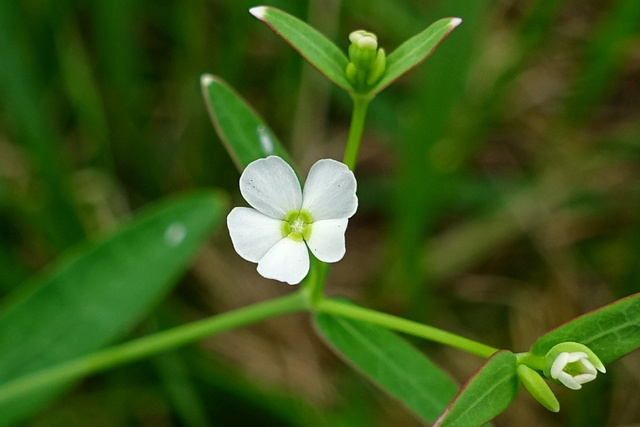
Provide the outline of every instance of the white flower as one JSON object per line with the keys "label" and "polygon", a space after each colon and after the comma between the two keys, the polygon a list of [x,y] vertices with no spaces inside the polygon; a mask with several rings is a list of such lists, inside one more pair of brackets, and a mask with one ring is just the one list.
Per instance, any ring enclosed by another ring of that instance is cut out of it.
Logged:
{"label": "white flower", "polygon": [[[578,351],[579,352],[562,352],[557,355],[550,369],[551,377],[557,380],[570,389],[577,390],[581,388],[583,384],[595,379],[597,375],[596,367],[589,361],[587,353]],[[598,370],[604,374],[605,368],[600,364]]]}
{"label": "white flower", "polygon": [[310,168],[303,192],[293,169],[280,157],[271,156],[251,162],[240,176],[240,192],[252,208],[235,207],[227,217],[227,223],[234,248],[242,258],[258,264],[257,271],[264,277],[297,285],[308,274],[310,262],[307,246],[319,261],[331,263],[339,261],[345,255],[345,242],[344,235],[349,219],[357,210],[356,181],[352,172],[342,163],[329,159],[321,159]]}

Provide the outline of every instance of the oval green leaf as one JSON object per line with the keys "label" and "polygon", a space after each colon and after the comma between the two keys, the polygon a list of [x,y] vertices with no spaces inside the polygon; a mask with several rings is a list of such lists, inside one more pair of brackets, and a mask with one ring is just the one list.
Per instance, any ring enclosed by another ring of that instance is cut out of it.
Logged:
{"label": "oval green leaf", "polygon": [[265,6],[250,8],[250,13],[265,23],[277,34],[293,47],[306,60],[321,73],[338,86],[350,92],[355,91],[345,76],[345,72],[348,62],[346,55],[333,43],[311,26],[279,9]]}
{"label": "oval green leaf", "polygon": [[536,341],[530,352],[537,356],[544,356],[555,345],[564,342],[577,342],[585,345],[595,353],[605,365],[635,350],[640,347],[640,293],[637,293],[579,317],[551,331]]}
{"label": "oval green leaf", "polygon": [[[167,292],[186,268],[196,251],[213,229],[224,217],[224,203],[219,195],[209,192],[201,192],[163,202],[136,216],[134,221],[100,242],[87,245],[61,261],[42,277],[24,285],[20,290],[23,295],[13,298],[12,304],[0,313],[0,383],[5,383],[20,377],[93,352],[121,337],[153,307]],[[67,387],[54,387],[4,402],[0,407],[0,425],[11,425],[25,418],[40,408]]]}
{"label": "oval green leaf", "polygon": [[315,316],[315,328],[337,352],[385,391],[402,402],[424,420],[432,424],[446,407],[449,401],[457,393],[457,386],[447,375],[415,348],[394,333],[382,327],[362,322],[327,314],[319,314]]}
{"label": "oval green leaf", "polygon": [[205,73],[201,78],[201,86],[210,117],[217,132],[231,157],[240,171],[254,160],[272,155],[279,156],[292,165],[290,158],[274,134],[252,108],[225,82],[221,78]]}
{"label": "oval green leaf", "polygon": [[471,377],[438,420],[434,427],[474,427],[483,425],[505,410],[517,395],[519,384],[516,368],[516,356],[512,352],[504,350],[497,352]]}
{"label": "oval green leaf", "polygon": [[402,44],[387,57],[387,67],[385,73],[382,78],[371,90],[370,94],[376,94],[388,86],[404,74],[419,64],[432,54],[440,43],[462,22],[460,18],[445,18],[437,21],[423,31],[409,39]]}

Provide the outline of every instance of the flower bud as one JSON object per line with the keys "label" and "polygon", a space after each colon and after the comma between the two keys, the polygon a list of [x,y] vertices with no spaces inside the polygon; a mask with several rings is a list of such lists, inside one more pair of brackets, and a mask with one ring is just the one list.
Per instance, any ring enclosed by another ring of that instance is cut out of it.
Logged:
{"label": "flower bud", "polygon": [[349,47],[349,63],[345,71],[347,78],[358,93],[365,93],[377,83],[383,75],[386,69],[386,56],[383,49],[379,49],[376,35],[372,33],[362,30],[358,30],[353,32],[348,36],[351,43]]}
{"label": "flower bud", "polygon": [[380,48],[382,49],[378,49],[374,62],[367,79],[367,84],[372,87],[382,76],[386,68],[386,55],[384,49]]}
{"label": "flower bud", "polygon": [[539,373],[527,366],[522,364],[517,366],[517,374],[523,384],[532,396],[547,409],[553,412],[558,412],[560,408],[559,402],[551,390],[546,382]]}
{"label": "flower bud", "polygon": [[605,373],[606,369],[600,360],[589,348],[582,344],[574,342],[567,342],[558,344],[550,349],[545,358],[544,374],[548,377],[570,389],[577,390],[581,388],[583,384],[594,380],[597,376],[597,372]]}
{"label": "flower bud", "polygon": [[349,39],[353,45],[357,45],[360,49],[376,50],[378,46],[377,45],[377,37],[375,34],[362,30],[358,30],[353,32],[349,35]]}

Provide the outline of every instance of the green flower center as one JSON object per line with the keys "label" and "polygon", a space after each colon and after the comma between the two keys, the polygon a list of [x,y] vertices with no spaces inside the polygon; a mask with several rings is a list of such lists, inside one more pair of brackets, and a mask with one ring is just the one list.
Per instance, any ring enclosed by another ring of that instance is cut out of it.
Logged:
{"label": "green flower center", "polygon": [[281,227],[282,235],[291,239],[299,242],[304,240],[308,240],[311,234],[313,219],[311,215],[308,211],[302,210],[300,211],[290,211],[285,217]]}
{"label": "green flower center", "polygon": [[576,376],[587,372],[582,362],[580,360],[575,362],[569,363],[564,367],[563,372],[564,372],[574,377]]}

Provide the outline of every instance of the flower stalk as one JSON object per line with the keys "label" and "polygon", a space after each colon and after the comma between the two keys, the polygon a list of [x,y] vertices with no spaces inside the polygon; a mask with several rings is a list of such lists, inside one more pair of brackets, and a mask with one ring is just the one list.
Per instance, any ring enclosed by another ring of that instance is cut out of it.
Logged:
{"label": "flower stalk", "polygon": [[296,292],[278,298],[244,307],[236,310],[153,334],[112,347],[41,371],[37,371],[0,386],[0,404],[20,397],[35,390],[63,385],[86,376],[148,357],[206,338],[206,337],[241,327],[277,316],[304,310],[307,306],[307,300],[302,292]]}
{"label": "flower stalk", "polygon": [[370,100],[368,96],[364,95],[354,94],[352,96],[354,103],[350,127],[344,155],[343,162],[345,164],[353,171],[356,164],[365,123],[368,106]]}
{"label": "flower stalk", "polygon": [[487,358],[499,350],[489,346],[431,326],[388,314],[365,308],[343,303],[339,301],[328,299],[322,299],[315,307],[318,312],[335,315],[378,325],[393,330],[449,346],[483,358]]}

